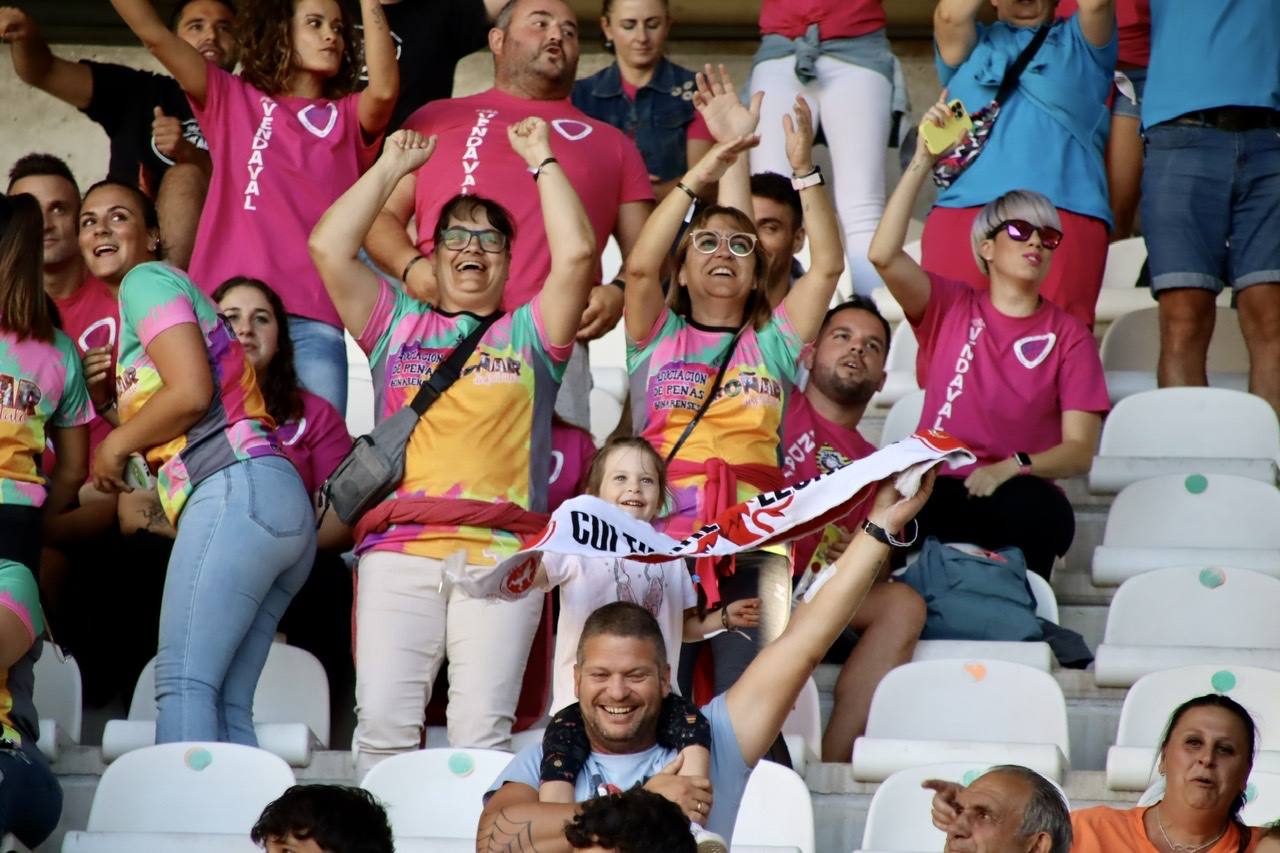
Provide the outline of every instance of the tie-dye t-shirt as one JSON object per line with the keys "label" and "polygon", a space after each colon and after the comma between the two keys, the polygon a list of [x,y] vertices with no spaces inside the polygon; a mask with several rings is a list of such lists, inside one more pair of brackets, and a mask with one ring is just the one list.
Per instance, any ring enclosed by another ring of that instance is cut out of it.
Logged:
{"label": "tie-dye t-shirt", "polygon": [[[747,328],[741,335],[716,398],[680,449],[677,459],[696,463],[717,457],[730,464],[756,464],[777,467],[784,402],[795,377],[798,356],[803,344],[784,307],[779,306],[763,329]],[[626,344],[635,429],[665,458],[700,407],[713,382],[721,360],[736,330],[700,325],[663,308],[646,340]],[[708,518],[703,506],[704,476],[669,479],[673,512],[655,526],[680,539],[700,527]],[[739,479],[737,501],[748,500],[761,490]]]}
{"label": "tie-dye t-shirt", "polygon": [[20,563],[9,560],[0,560],[0,607],[18,618],[32,647],[6,672],[0,670],[0,748],[18,748],[24,745],[34,746],[38,732],[38,717],[33,704],[34,666],[43,645],[38,641],[45,629],[36,580],[30,571]]}
{"label": "tie-dye t-shirt", "polygon": [[94,416],[85,385],[80,358],[72,341],[63,332],[55,330],[54,342],[50,343],[30,338],[20,341],[12,332],[0,331],[0,505],[40,507],[46,499],[45,479],[38,469],[36,457],[45,451],[48,427],[62,428],[87,425]]}
{"label": "tie-dye t-shirt", "polygon": [[213,379],[215,395],[208,410],[186,433],[148,450],[145,457],[157,475],[160,500],[170,522],[175,524],[189,494],[204,478],[239,461],[253,457],[280,455],[273,443],[271,423],[252,368],[237,339],[214,305],[183,272],[158,261],[141,264],[127,274],[120,288],[121,322],[116,374],[119,411],[123,422],[132,418],[163,385],[161,375],[145,349],[161,333],[184,322],[197,324],[202,334]]}
{"label": "tie-dye t-shirt", "polygon": [[[547,340],[537,299],[500,318],[487,330],[463,368],[461,376],[418,422],[406,447],[404,480],[386,500],[427,496],[514,503],[533,511],[546,511],[551,454],[551,416],[555,398],[572,345],[555,346]],[[375,395],[375,418],[380,422],[409,404],[420,385],[481,320],[471,313],[446,313],[411,297],[382,280],[378,301],[358,343],[370,359]],[[517,550],[519,538],[505,531],[479,527],[403,524],[366,536],[357,546],[358,554],[373,550],[392,551],[439,559],[465,549],[468,564],[489,566]]]}

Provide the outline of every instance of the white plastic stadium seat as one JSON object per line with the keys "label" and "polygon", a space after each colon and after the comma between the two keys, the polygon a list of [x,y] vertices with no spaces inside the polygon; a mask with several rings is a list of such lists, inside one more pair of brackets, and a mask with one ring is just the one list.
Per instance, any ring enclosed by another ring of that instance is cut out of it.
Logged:
{"label": "white plastic stadium seat", "polygon": [[370,432],[374,425],[374,414],[375,398],[370,367],[366,356],[349,333],[344,332],[348,366],[348,384],[346,418],[347,429],[352,436],[358,436]]}
{"label": "white plastic stadium seat", "polygon": [[919,389],[916,374],[916,359],[918,351],[918,343],[911,326],[905,322],[899,324],[893,332],[885,365],[886,377],[884,387],[872,398],[872,406],[889,407]]}
{"label": "white plastic stadium seat", "polygon": [[949,761],[1022,764],[1060,783],[1069,766],[1069,739],[1065,701],[1060,687],[1050,674],[1022,664],[993,660],[911,662],[889,672],[877,686],[870,709],[866,735],[855,740],[852,758],[853,776],[860,781],[879,782],[898,770],[917,765]]}
{"label": "white plastic stadium seat", "polygon": [[296,782],[293,773],[282,759],[263,750],[227,743],[172,743],[135,750],[106,768],[96,788],[85,831],[67,833],[62,849],[66,853],[81,853],[85,851],[196,850],[255,850],[248,834],[265,806]]}
{"label": "white plastic stadium seat", "polygon": [[1102,285],[1095,306],[1095,319],[1099,325],[1113,322],[1125,314],[1152,307],[1155,301],[1149,288],[1138,288],[1135,284],[1147,255],[1145,240],[1140,236],[1111,243],[1108,250]]}
{"label": "white plastic stadium seat", "polygon": [[793,849],[803,853],[815,853],[816,849],[812,802],[807,784],[795,771],[773,762],[762,759],[754,768],[744,790],[733,832],[733,850],[748,847]]}
{"label": "white plastic stadium seat", "polygon": [[[1151,307],[1121,315],[1108,328],[1103,338],[1100,353],[1110,397],[1113,403],[1135,393],[1156,388],[1156,371],[1159,355],[1159,325],[1157,308]],[[1207,356],[1208,381],[1211,386],[1243,391],[1247,389],[1249,358],[1235,311],[1227,307],[1217,306],[1215,325]]]}
{"label": "white plastic stadium seat", "polygon": [[483,808],[483,795],[514,757],[511,753],[496,750],[443,748],[419,750],[390,757],[374,766],[360,784],[384,804],[399,850],[401,840],[410,838],[467,839],[474,845],[477,825]]}
{"label": "white plastic stadium seat", "polygon": [[73,659],[63,656],[53,643],[44,640],[41,653],[34,667],[34,689],[33,702],[39,716],[39,728],[37,744],[41,752],[51,761],[57,761],[61,741],[65,740],[73,744],[79,744],[82,725],[82,683],[80,670]]}
{"label": "white plastic stadium seat", "polygon": [[919,424],[924,402],[924,391],[920,390],[908,394],[896,402],[886,416],[881,433],[879,445],[882,448],[913,434]]}
{"label": "white plastic stadium seat", "polygon": [[1280,455],[1280,424],[1272,407],[1259,396],[1220,388],[1178,387],[1142,392],[1121,400],[1109,414],[1103,426],[1099,448],[1088,477],[1091,492],[1114,493],[1128,484],[1162,474],[1217,473],[1242,476],[1272,484],[1276,483],[1276,462]]}
{"label": "white plastic stadium seat", "polygon": [[[1280,820],[1280,774],[1259,771],[1255,769],[1249,776],[1246,786],[1246,805],[1241,809],[1240,816],[1243,823],[1248,826],[1267,826]],[[1161,778],[1149,787],[1140,797],[1137,804],[1140,807],[1152,805],[1164,797],[1165,789],[1164,780]]]}
{"label": "white plastic stadium seat", "polygon": [[1200,568],[1169,568],[1144,573],[1123,582],[1110,604],[1104,638],[1096,652],[1095,681],[1101,687],[1127,687],[1146,674],[1173,667],[1195,664],[1246,664],[1280,670],[1280,633],[1276,627],[1276,614],[1280,612],[1280,579],[1242,569]]}
{"label": "white plastic stadium seat", "polygon": [[[967,786],[990,769],[987,763],[944,763],[912,767],[896,772],[879,784],[869,806],[860,853],[935,853],[945,846],[945,834],[934,827],[929,819],[933,791],[920,786],[923,781],[933,779],[956,782]],[[1065,802],[1069,802],[1061,788],[1054,782]]]}
{"label": "white plastic stadium seat", "polygon": [[1158,745],[1172,712],[1186,700],[1209,693],[1224,693],[1245,707],[1250,713],[1258,729],[1257,752],[1254,761],[1254,772],[1280,772],[1280,711],[1275,700],[1280,694],[1280,672],[1249,666],[1197,665],[1161,671],[1141,677],[1128,691],[1121,712],[1115,744],[1108,749],[1106,764],[1107,786],[1114,790],[1145,790],[1155,777]]}
{"label": "white plastic stadium seat", "polygon": [[1142,572],[1160,568],[1183,566],[1245,568],[1280,577],[1280,492],[1275,487],[1250,479],[1218,474],[1157,476],[1125,487],[1115,498],[1108,514],[1102,542],[1093,552],[1092,579],[1097,586],[1114,586]]}
{"label": "white plastic stadium seat", "polygon": [[784,721],[781,731],[796,772],[803,775],[808,761],[821,761],[822,727],[820,709],[820,695],[815,680],[811,677],[806,680],[798,696],[791,712]]}
{"label": "white plastic stadium seat", "polygon": [[[313,747],[327,748],[330,734],[329,701],[329,685],[323,667],[315,657],[305,650],[278,642],[273,642],[254,696],[255,731],[261,748],[275,754],[295,767],[309,764]],[[127,720],[110,720],[104,728],[102,746],[103,760],[109,762],[132,750],[153,744],[155,740],[155,658],[144,667],[135,687]]]}
{"label": "white plastic stadium seat", "polygon": [[[1053,658],[1052,651],[1047,642],[1039,641],[919,640],[914,651],[912,661],[993,659],[1022,664],[1047,672],[1051,670]],[[1055,595],[1049,582],[1033,571],[1026,574],[1036,605],[1036,616],[1056,624],[1058,620],[1058,609]],[[946,543],[953,547],[981,554],[985,549],[968,543]]]}
{"label": "white plastic stadium seat", "polygon": [[591,434],[597,445],[602,444],[617,426],[622,413],[628,390],[628,378],[625,370],[617,367],[591,367],[592,387],[590,396]]}

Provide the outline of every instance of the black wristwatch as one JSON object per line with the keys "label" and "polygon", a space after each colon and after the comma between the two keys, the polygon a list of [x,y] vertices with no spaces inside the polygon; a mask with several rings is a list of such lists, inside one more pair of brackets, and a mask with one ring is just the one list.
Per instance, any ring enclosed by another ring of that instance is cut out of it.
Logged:
{"label": "black wristwatch", "polygon": [[1018,466],[1018,475],[1028,475],[1031,473],[1032,463],[1031,457],[1028,453],[1021,451],[1017,451],[1012,455]]}
{"label": "black wristwatch", "polygon": [[[919,528],[917,524],[912,539],[905,541],[899,540],[883,528],[868,518],[862,523],[862,530],[877,541],[891,548],[898,548],[909,547],[915,543],[919,535]],[[916,524],[913,518],[908,524]]]}

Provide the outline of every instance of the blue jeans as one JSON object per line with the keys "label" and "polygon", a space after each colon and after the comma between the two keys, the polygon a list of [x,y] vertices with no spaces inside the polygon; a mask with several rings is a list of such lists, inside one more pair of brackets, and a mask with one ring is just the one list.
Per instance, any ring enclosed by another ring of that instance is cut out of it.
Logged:
{"label": "blue jeans", "polygon": [[344,416],[346,412],[348,381],[348,366],[346,348],[342,329],[319,321],[294,315],[288,315],[288,329],[294,352],[294,366],[300,382],[306,389],[329,402]]}
{"label": "blue jeans", "polygon": [[26,847],[34,849],[48,837],[56,827],[62,811],[63,793],[58,782],[42,754],[30,743],[19,749],[0,749],[0,836],[12,832]]}
{"label": "blue jeans", "polygon": [[228,741],[253,746],[257,744],[253,723],[253,697],[279,620],[311,569],[315,551],[315,516],[300,477],[288,461],[279,457],[260,457],[235,463],[199,482],[181,514],[166,577],[161,608],[156,677],[158,716],[155,741]]}

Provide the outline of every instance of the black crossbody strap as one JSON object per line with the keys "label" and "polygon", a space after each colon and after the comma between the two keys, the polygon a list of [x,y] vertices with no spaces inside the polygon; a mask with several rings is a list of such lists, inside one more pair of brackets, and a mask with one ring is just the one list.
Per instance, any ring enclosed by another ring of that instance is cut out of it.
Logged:
{"label": "black crossbody strap", "polygon": [[1047,37],[1052,27],[1051,23],[1040,27],[1026,47],[1022,50],[1011,66],[1006,70],[994,100],[1002,105],[1006,100],[1016,89],[1021,75]]}
{"label": "black crossbody strap", "polygon": [[708,394],[700,407],[670,450],[665,460],[666,465],[671,462],[712,403],[721,386],[727,367],[733,356],[739,339],[747,327],[745,323],[734,335],[725,351],[713,383]]}
{"label": "black crossbody strap", "polygon": [[476,328],[461,341],[444,361],[437,366],[429,380],[421,385],[410,403],[410,407],[421,417],[430,406],[460,377],[463,366],[474,351],[480,340],[490,327],[503,316],[503,312],[499,311],[481,319]]}

